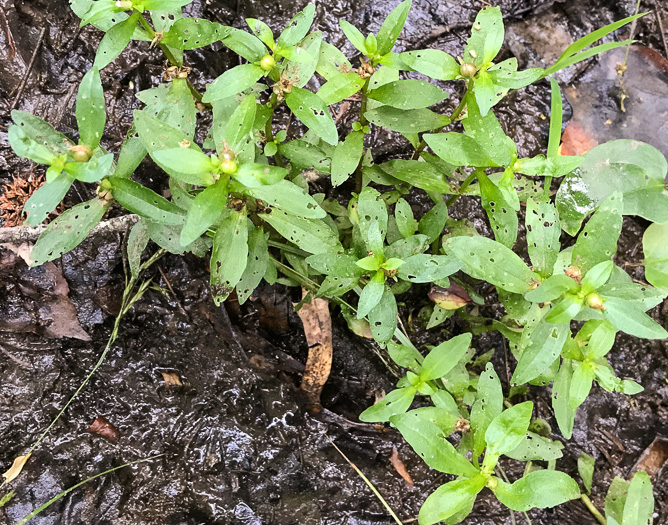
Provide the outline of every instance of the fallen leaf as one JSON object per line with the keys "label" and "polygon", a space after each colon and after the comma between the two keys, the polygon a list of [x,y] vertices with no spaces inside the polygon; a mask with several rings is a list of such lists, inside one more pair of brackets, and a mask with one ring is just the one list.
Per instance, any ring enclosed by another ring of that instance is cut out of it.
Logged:
{"label": "fallen leaf", "polygon": [[[298,313],[303,324],[309,350],[305,371],[300,388],[305,393],[308,400],[318,412],[320,407],[320,395],[331,371],[333,350],[332,339],[332,326],[328,301],[321,298],[312,298],[311,303],[304,303]],[[308,296],[308,291],[303,288],[303,297]]]}
{"label": "fallen leaf", "polygon": [[120,432],[105,418],[99,415],[95,420],[88,429],[88,432],[98,435],[114,443],[118,442],[120,436]]}
{"label": "fallen leaf", "polygon": [[165,383],[165,387],[169,388],[171,386],[179,387],[183,385],[179,377],[176,373],[170,372],[161,372],[163,379]]}
{"label": "fallen leaf", "polygon": [[5,479],[5,483],[9,483],[18,477],[29,458],[30,458],[31,454],[26,455],[17,457],[14,461],[12,465],[9,470],[2,474]]}
{"label": "fallen leaf", "polygon": [[413,486],[413,481],[404,464],[398,451],[394,446],[390,455],[390,462],[394,468],[398,473],[409,485]]}
{"label": "fallen leaf", "polygon": [[449,288],[445,288],[438,286],[433,286],[428,294],[429,299],[433,301],[438,306],[446,310],[455,310],[464,306],[472,301],[472,299],[463,287],[451,279]]}
{"label": "fallen leaf", "polygon": [[632,470],[632,474],[639,471],[645,471],[652,478],[656,476],[664,465],[668,460],[668,439],[663,437],[658,436],[653,441],[643,452]]}
{"label": "fallen leaf", "polygon": [[562,141],[559,150],[559,155],[570,156],[578,156],[583,155],[598,144],[595,138],[576,120],[571,120],[567,126],[562,136]]}

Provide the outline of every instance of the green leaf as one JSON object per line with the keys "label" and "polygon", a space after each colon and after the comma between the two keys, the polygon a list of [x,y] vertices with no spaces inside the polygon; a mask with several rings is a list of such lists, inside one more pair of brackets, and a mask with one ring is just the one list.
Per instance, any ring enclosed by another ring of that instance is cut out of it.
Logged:
{"label": "green leaf", "polygon": [[631,302],[613,297],[604,298],[605,309],[603,312],[604,317],[608,320],[618,329],[636,337],[651,339],[663,339],[668,337],[668,332],[645,313],[638,306]]}
{"label": "green leaf", "polygon": [[382,103],[399,109],[406,110],[424,108],[442,101],[447,97],[447,93],[443,92],[440,88],[428,82],[411,79],[399,80],[385,84],[375,89],[368,91],[367,96],[371,99],[376,100]]}
{"label": "green leaf", "polygon": [[180,8],[191,3],[193,0],[142,0],[142,4],[145,9],[150,11],[159,10],[171,10]]}
{"label": "green leaf", "polygon": [[495,115],[489,111],[484,117],[474,95],[467,94],[467,116],[463,121],[464,128],[468,137],[474,138],[477,143],[494,162],[501,166],[509,166],[513,158],[517,156],[517,152],[515,144],[505,133]]}
{"label": "green leaf", "polygon": [[503,409],[503,394],[501,384],[492,364],[488,363],[485,368],[484,372],[479,376],[477,387],[476,399],[471,409],[470,421],[473,434],[473,456],[477,458],[481,455],[486,445],[485,434],[492,420],[501,414]]}
{"label": "green leaf", "polygon": [[402,237],[407,238],[415,234],[418,227],[418,224],[414,217],[412,210],[410,206],[405,199],[400,198],[395,205],[395,218],[398,229],[402,236]]}
{"label": "green leaf", "polygon": [[322,254],[312,255],[305,260],[313,269],[320,273],[330,276],[342,278],[358,278],[365,274],[365,270],[356,264],[357,258],[350,255],[329,253],[320,253]]}
{"label": "green leaf", "polygon": [[495,85],[505,89],[520,89],[534,83],[545,76],[544,70],[540,68],[533,68],[522,71],[516,71],[504,68],[500,68],[490,68],[488,72],[492,81]]}
{"label": "green leaf", "polygon": [[608,519],[609,525],[623,525],[623,513],[629,487],[629,483],[620,477],[616,476],[611,483],[605,499],[605,514]]}
{"label": "green leaf", "polygon": [[453,419],[450,413],[442,409],[427,408],[414,410],[407,413],[391,417],[390,421],[401,433],[415,451],[425,462],[428,466],[440,472],[468,476],[474,476],[478,475],[478,469],[472,465],[468,459],[455,449],[453,445],[446,440],[448,434],[440,427],[436,418],[440,413],[448,422]]}
{"label": "green leaf", "polygon": [[595,375],[592,369],[588,364],[575,361],[573,364],[573,374],[571,382],[569,406],[571,410],[577,409],[584,401],[590,392]]}
{"label": "green leaf", "polygon": [[475,80],[474,86],[473,95],[479,108],[480,114],[483,116],[487,116],[494,105],[499,101],[500,101],[504,93],[497,93],[498,89],[493,83],[490,75],[486,70],[482,70],[478,74]]}
{"label": "green leaf", "polygon": [[176,49],[185,50],[191,50],[205,47],[223,39],[232,32],[232,28],[204,19],[186,17],[175,21],[168,31],[164,33],[160,43]]}
{"label": "green leaf", "polygon": [[573,250],[572,264],[580,268],[584,274],[598,263],[610,260],[616,253],[618,240],[622,226],[622,196],[621,192],[615,192],[608,197],[594,214],[578,237]]}
{"label": "green leaf", "polygon": [[64,172],[51,182],[44,184],[33,193],[27,201],[22,211],[28,214],[27,218],[24,224],[28,226],[35,226],[44,221],[47,217],[61,202],[70,188],[75,179],[69,174]]}
{"label": "green leaf", "polygon": [[164,84],[138,93],[137,97],[148,106],[143,111],[165,124],[180,131],[191,141],[194,137],[197,115],[197,110],[187,80],[176,78],[168,86]]}
{"label": "green leaf", "polygon": [[504,290],[515,293],[523,294],[531,290],[532,282],[536,282],[538,276],[529,269],[519,256],[503,245],[486,237],[458,237],[450,238],[445,245],[448,252],[456,256],[462,263],[462,267],[466,273],[477,279],[482,279]]}
{"label": "green leaf", "polygon": [[293,46],[303,39],[305,37],[313,22],[315,11],[315,4],[308,4],[304,9],[292,18],[279,37],[277,43],[279,47],[286,47]]}
{"label": "green leaf", "polygon": [[330,252],[337,253],[341,248],[337,233],[330,228],[322,221],[299,217],[296,216],[279,209],[272,209],[271,213],[262,213],[257,215],[260,217],[274,228],[286,239],[295,244],[308,253],[315,254]]}
{"label": "green leaf", "polygon": [[653,521],[654,505],[654,500],[651,481],[649,475],[644,471],[639,471],[634,476],[629,486],[624,507],[622,522],[623,525],[651,525]]}
{"label": "green leaf", "polygon": [[248,189],[248,193],[252,196],[283,210],[293,215],[313,219],[320,219],[325,217],[326,213],[310,195],[300,187],[293,183],[285,179],[275,184],[257,187]]}
{"label": "green leaf", "polygon": [[579,474],[583,481],[583,484],[587,493],[591,493],[591,490],[594,472],[595,458],[590,456],[583,452],[581,452],[578,458],[577,462],[578,470]]}
{"label": "green leaf", "polygon": [[428,192],[439,193],[450,193],[452,190],[450,185],[447,181],[443,172],[433,165],[424,161],[397,159],[385,163],[379,166],[381,169],[396,179],[407,182],[413,186],[423,189]]}
{"label": "green leaf", "polygon": [[443,115],[438,114],[428,109],[419,109],[406,111],[388,106],[381,106],[377,108],[369,111],[364,114],[368,121],[376,125],[405,134],[412,134],[437,129],[449,124],[449,118]]}
{"label": "green leaf", "polygon": [[331,276],[327,276],[321,284],[316,297],[338,297],[354,289],[359,284],[359,277],[351,278],[343,278]]}
{"label": "green leaf", "polygon": [[558,358],[570,332],[569,324],[552,324],[544,318],[538,324],[531,333],[530,337],[531,343],[522,351],[512,378],[512,384],[516,385],[526,383],[536,378],[547,371],[554,361]]}
{"label": "green leaf", "polygon": [[120,53],[128,46],[136,27],[140,14],[134,11],[131,16],[125,20],[116,24],[107,31],[98,46],[94,62],[93,67],[99,70],[103,69],[116,58],[120,55]]}
{"label": "green leaf", "polygon": [[448,132],[449,133],[431,134],[426,134],[422,137],[436,155],[446,162],[455,166],[467,166],[487,168],[488,167],[496,167],[497,163],[484,151],[474,138],[460,133]]}
{"label": "green leaf", "polygon": [[643,238],[643,245],[645,272],[645,276],[648,282],[660,289],[664,292],[668,294],[668,241],[668,224],[651,224],[645,231]]}
{"label": "green leaf", "polygon": [[272,31],[270,27],[265,23],[260,20],[253,18],[246,18],[246,22],[251,30],[269,49],[273,49],[275,44]]}
{"label": "green leaf", "polygon": [[332,185],[335,187],[340,185],[346,181],[352,173],[354,173],[362,157],[364,151],[363,147],[364,133],[361,131],[354,131],[347,135],[343,142],[339,142],[335,148],[331,163],[331,175]]}
{"label": "green leaf", "polygon": [[596,290],[605,284],[609,280],[613,270],[615,267],[614,263],[610,260],[606,260],[596,265],[587,272],[582,280],[582,291],[585,295]]}
{"label": "green leaf", "polygon": [[353,95],[359,91],[364,84],[364,80],[360,78],[358,74],[353,71],[348,73],[340,73],[335,75],[318,90],[317,94],[327,106],[341,101]]}
{"label": "green leaf", "polygon": [[209,229],[212,225],[216,223],[224,209],[227,201],[228,189],[228,179],[222,178],[214,184],[206,188],[196,196],[187,212],[184,225],[180,237],[182,246],[188,246]]}
{"label": "green leaf", "polygon": [[267,186],[271,186],[276,184],[283,180],[288,173],[286,169],[280,167],[267,164],[246,163],[241,165],[238,169],[232,176],[236,180],[248,188],[257,189]]}
{"label": "green leaf", "polygon": [[[58,132],[48,123],[38,117],[24,111],[12,110],[11,115],[16,126],[10,126],[9,133],[9,140],[12,147],[18,154],[44,164],[49,164],[54,157],[68,153],[68,148],[74,144],[64,135]],[[34,148],[35,157],[25,154],[17,140],[25,143],[25,147]]]}
{"label": "green leaf", "polygon": [[404,52],[400,54],[400,59],[412,69],[432,78],[444,81],[453,80],[459,75],[460,71],[459,65],[452,56],[438,49],[426,49],[423,50]]}
{"label": "green leaf", "polygon": [[248,259],[247,264],[236,288],[239,304],[244,304],[260,283],[266,272],[267,267],[269,263],[269,254],[266,236],[262,227],[256,227],[251,232],[248,239]]}
{"label": "green leaf", "polygon": [[181,255],[187,252],[191,252],[198,257],[205,257],[208,253],[211,247],[211,243],[209,239],[202,238],[198,239],[190,245],[183,247],[180,242],[180,235],[181,227],[163,225],[150,221],[146,221],[148,234],[151,240],[164,249],[173,254]]}
{"label": "green leaf", "polygon": [[76,179],[84,182],[91,183],[100,181],[106,175],[110,174],[114,158],[113,154],[109,153],[104,153],[104,150],[100,148],[95,153],[93,157],[88,162],[67,162],[64,166],[66,171]]}
{"label": "green leaf", "polygon": [[576,295],[570,294],[566,294],[563,298],[550,312],[545,319],[552,323],[558,324],[563,323],[568,323],[577,316],[584,306],[584,299]]}
{"label": "green leaf", "polygon": [[322,149],[315,145],[301,139],[280,144],[278,148],[280,153],[289,159],[294,167],[301,170],[306,169],[313,169],[317,172],[322,173],[330,173],[331,161]]}
{"label": "green leaf", "polygon": [[146,155],[147,151],[144,147],[140,138],[137,134],[134,134],[123,141],[117,162],[116,168],[114,172],[114,176],[127,178],[131,177],[134,172]]}
{"label": "green leaf", "polygon": [[244,31],[232,28],[229,28],[226,35],[221,39],[224,45],[240,56],[252,63],[261,61],[267,52],[265,45],[256,37]]}
{"label": "green leaf", "polygon": [[403,264],[398,269],[397,276],[403,280],[418,283],[431,283],[447,277],[457,272],[461,268],[460,261],[454,257],[449,256],[422,254],[416,254],[405,259]]}
{"label": "green leaf", "polygon": [[565,178],[557,193],[556,204],[566,232],[574,236],[586,215],[617,190],[623,193],[623,215],[638,215],[656,223],[668,223],[668,196],[664,191],[664,181],[668,167],[665,158],[661,152],[648,144],[632,140],[614,140],[595,147],[584,155],[584,161],[576,171]]}
{"label": "green leaf", "polygon": [[553,441],[533,432],[529,431],[520,445],[515,449],[505,454],[506,456],[516,460],[525,462],[530,461],[553,461],[563,456],[562,450],[563,446],[559,441]]}
{"label": "green leaf", "polygon": [[316,71],[327,80],[331,80],[342,73],[348,73],[353,71],[352,66],[343,53],[334,46],[326,42],[322,42],[320,49],[318,62],[317,63]]}
{"label": "green leaf", "polygon": [[385,278],[382,271],[378,271],[363,289],[360,295],[357,310],[357,318],[360,319],[367,316],[367,315],[372,309],[378,305],[385,291]]}
{"label": "green leaf", "polygon": [[570,277],[560,273],[552,276],[540,284],[539,287],[525,294],[525,298],[530,301],[535,303],[552,302],[559,298],[567,292],[576,292],[579,288],[578,284]]}
{"label": "green leaf", "polygon": [[322,31],[317,31],[308,35],[301,43],[296,46],[293,56],[297,56],[301,55],[300,61],[284,61],[281,73],[282,78],[295,87],[300,88],[304,87],[312,77],[315,72],[318,65],[320,49],[322,43]]}
{"label": "green leaf", "polygon": [[529,256],[536,272],[545,277],[551,275],[561,248],[559,240],[561,229],[557,212],[553,204],[546,202],[537,202],[530,198],[527,202],[525,223]]}
{"label": "green leaf", "polygon": [[403,414],[410,408],[417,390],[413,385],[408,387],[396,389],[387,394],[384,398],[362,412],[359,417],[361,421],[369,423],[374,422],[385,422],[390,420],[390,418],[398,414]]}
{"label": "green leaf", "polygon": [[383,295],[378,305],[369,312],[368,317],[370,327],[374,338],[377,342],[384,343],[392,338],[397,326],[397,316],[398,312],[395,297],[389,287],[385,286]]}
{"label": "green leaf", "polygon": [[115,199],[126,209],[156,223],[167,225],[179,225],[183,223],[184,219],[184,211],[173,203],[167,200],[153,191],[132,180],[124,178],[111,177],[108,180],[111,186],[111,192]]}
{"label": "green leaf", "polygon": [[228,97],[244,91],[252,87],[265,73],[261,67],[253,64],[243,64],[234,67],[226,71],[209,84],[201,102],[208,103]]}
{"label": "green leaf", "polygon": [[95,198],[89,201],[81,203],[71,208],[51,222],[40,236],[30,254],[33,266],[39,266],[46,262],[51,261],[70,251],[80,244],[88,235],[93,228],[99,223],[109,206],[110,202]]}
{"label": "green leaf", "polygon": [[527,432],[530,421],[533,408],[533,404],[530,400],[513,406],[505,410],[491,421],[485,433],[485,438],[489,452],[493,455],[502,455],[517,448],[524,439]]}
{"label": "green leaf", "polygon": [[[614,344],[617,331],[610,322],[593,320],[587,322],[578,336],[583,332],[585,328],[594,327],[590,335],[583,352],[585,356],[593,360],[599,359],[605,356],[610,350]],[[577,340],[580,342],[579,336]]]}
{"label": "green leaf", "polygon": [[484,172],[480,171],[478,177],[482,204],[488,216],[492,230],[497,241],[511,249],[516,241],[518,229],[518,219],[517,214],[510,203],[506,200],[503,193],[500,188],[491,181]]}
{"label": "green leaf", "polygon": [[555,415],[560,431],[566,439],[570,439],[572,435],[575,415],[576,411],[570,408],[570,394],[573,372],[572,361],[569,359],[563,359],[558,373],[554,381],[552,395],[552,404]]}
{"label": "green leaf", "polygon": [[501,10],[497,7],[486,7],[477,14],[470,37],[467,41],[464,54],[464,62],[473,63],[479,67],[481,66],[486,67],[490,65],[500,50],[504,39],[504,28]]}
{"label": "green leaf", "polygon": [[76,115],[81,141],[83,143],[94,149],[98,146],[103,133],[106,121],[106,116],[104,96],[99,71],[94,66],[83,78],[79,87],[76,104]]}
{"label": "green leaf", "polygon": [[[419,512],[419,525],[432,525],[447,520],[465,511],[469,512],[472,508],[478,493],[482,490],[486,482],[485,475],[480,474],[468,479],[459,479],[442,485],[426,499]],[[460,521],[465,517],[459,516]]]}
{"label": "green leaf", "polygon": [[315,94],[311,92],[294,86],[291,91],[286,94],[286,102],[288,106],[293,112],[310,130],[329,144],[336,145],[338,141],[338,131],[326,104]]}
{"label": "green leaf", "polygon": [[236,152],[245,144],[252,130],[255,120],[257,103],[254,95],[247,95],[232,114],[225,128],[225,141],[230,149]]}
{"label": "green leaf", "polygon": [[580,498],[580,491],[576,482],[569,476],[562,472],[551,470],[535,470],[510,485],[499,479],[493,491],[499,501],[509,508],[516,511],[525,512],[533,508],[551,508],[570,500]]}
{"label": "green leaf", "polygon": [[426,381],[440,378],[444,376],[454,368],[465,355],[470,345],[472,336],[470,333],[462,334],[440,344],[432,349],[423,361],[419,376],[421,380]]}
{"label": "green leaf", "polygon": [[426,235],[429,243],[434,242],[443,233],[448,217],[448,211],[446,203],[442,200],[441,200],[432,207],[420,220],[418,226],[419,233]]}
{"label": "green leaf", "polygon": [[345,20],[340,20],[339,24],[343,32],[348,39],[358,51],[366,56],[367,52],[365,42],[365,38],[361,32],[354,26]]}
{"label": "green leaf", "polygon": [[127,247],[126,247],[128,263],[131,272],[131,276],[136,279],[139,277],[141,270],[141,257],[148,243],[149,239],[148,229],[146,221],[140,219],[131,229],[127,239]]}
{"label": "green leaf", "polygon": [[387,231],[388,218],[387,207],[380,193],[376,190],[370,187],[365,187],[359,195],[357,206],[357,210],[361,235],[366,246],[370,243],[369,231],[371,225],[375,220],[378,224],[381,238],[384,239]]}
{"label": "green leaf", "polygon": [[378,32],[377,37],[378,46],[377,51],[378,55],[383,56],[391,51],[404,26],[407,16],[411,6],[411,0],[404,0],[388,15]]}
{"label": "green leaf", "polygon": [[167,171],[171,173],[191,175],[186,182],[202,185],[209,185],[213,183],[213,176],[210,172],[215,169],[215,165],[210,157],[197,149],[185,148],[179,147],[154,151],[152,156],[160,165],[169,166]]}
{"label": "green leaf", "polygon": [[247,215],[245,207],[241,212],[230,211],[220,223],[214,239],[210,265],[211,271],[211,292],[216,305],[220,305],[229,295],[240,280],[247,265],[248,253],[248,238]]}

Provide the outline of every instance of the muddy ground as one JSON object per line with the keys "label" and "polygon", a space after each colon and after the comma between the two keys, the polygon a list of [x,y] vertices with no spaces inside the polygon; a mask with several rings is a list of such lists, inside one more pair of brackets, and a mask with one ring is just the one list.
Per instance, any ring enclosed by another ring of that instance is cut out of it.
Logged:
{"label": "muddy ground", "polygon": [[[373,495],[329,443],[328,436],[365,472],[405,523],[411,523],[425,497],[447,478],[427,470],[395,431],[358,423],[357,417],[381,390],[389,390],[395,380],[373,345],[350,334],[340,316],[334,311],[334,366],[322,398],[324,412],[311,417],[296,390],[308,351],[300,320],[292,310],[295,292],[281,286],[262,286],[255,301],[241,308],[229,301],[225,309],[214,307],[208,295],[206,263],[193,257],[166,256],[149,272],[153,285],[122,323],[119,337],[99,371],[33,455],[20,478],[11,485],[17,496],[0,511],[0,523],[12,524],[57,493],[91,475],[131,460],[162,453],[161,458],[102,477],[70,494],[32,521],[37,524],[87,524],[384,525],[393,523]],[[54,264],[30,270],[11,249],[0,249],[0,466],[3,471],[34,442],[97,361],[109,335],[123,288],[122,234],[96,236]],[[6,133],[11,105],[37,114],[66,132],[73,132],[77,82],[91,65],[100,31],[83,27],[61,0],[0,0],[0,183],[41,170],[15,157],[7,146]],[[641,382],[646,390],[632,399],[595,389],[579,411],[575,432],[558,467],[577,477],[576,458],[582,450],[597,458],[592,500],[599,506],[613,476],[628,477],[639,456],[657,436],[668,436],[667,344],[619,336],[611,361],[618,374]],[[507,16],[508,38],[502,57],[518,56],[521,68],[543,64],[584,33],[633,13],[634,0],[592,1],[501,0],[496,2]],[[163,69],[161,53],[137,42],[103,73],[109,115],[104,146],[115,152],[131,124],[131,110],[139,105],[133,94],[157,84]],[[435,47],[460,55],[478,2],[416,0],[398,47],[402,50]],[[525,155],[536,154],[546,147],[549,88],[543,83],[507,97],[499,107],[500,118]],[[277,31],[306,1],[196,0],[185,12],[240,27],[245,17],[259,17]],[[337,26],[340,17],[373,31],[396,2],[385,0],[319,2],[315,21],[327,41],[354,55]],[[197,86],[217,76],[237,59],[220,46],[186,54]],[[553,510],[530,512],[533,524],[579,524],[597,523],[577,500]],[[617,262],[637,263],[642,257],[640,239],[646,223],[627,217]],[[512,516],[484,492],[466,524],[511,524]],[[655,523],[668,523],[668,468],[653,478],[657,503]],[[639,23],[636,39],[664,54],[663,45],[654,13]],[[377,160],[407,152],[407,145],[395,136],[375,133]],[[473,340],[479,354],[495,348],[494,361],[499,372],[506,366],[501,338],[486,333]],[[484,233],[488,227],[477,201],[462,199],[450,214],[469,218]],[[587,82],[592,63],[562,72],[560,81],[586,91],[597,87]],[[88,426],[101,415],[121,432],[117,443],[87,432]],[[554,426],[547,389],[534,389],[529,397],[536,402],[536,413]],[[408,295],[401,314],[406,318],[426,304],[426,289],[417,288]],[[396,446],[415,483],[410,487],[391,466],[389,456]],[[146,182],[162,185],[166,176],[145,161],[137,175]],[[66,198],[69,205],[91,198],[95,188],[78,183]],[[415,341],[432,343],[446,336],[442,330],[425,331],[415,322]],[[466,325],[452,317],[443,327],[452,335],[464,330]],[[183,386],[165,387],[162,372],[178,374]],[[492,296],[480,313],[496,317],[501,310]],[[22,91],[20,85],[38,43],[31,75]],[[665,304],[652,314],[665,325],[668,312]],[[414,211],[419,212],[424,198],[413,194]],[[642,280],[642,268],[628,266],[629,273]],[[458,103],[455,91],[442,109]],[[616,38],[626,38],[629,30],[623,29]]]}

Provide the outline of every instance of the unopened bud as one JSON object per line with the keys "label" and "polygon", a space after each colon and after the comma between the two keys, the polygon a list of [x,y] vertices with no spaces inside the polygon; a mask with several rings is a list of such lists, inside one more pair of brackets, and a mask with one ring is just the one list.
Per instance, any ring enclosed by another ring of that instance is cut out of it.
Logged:
{"label": "unopened bud", "polygon": [[473,78],[477,72],[477,69],[475,65],[471,63],[463,63],[460,67],[460,75],[465,78]]}
{"label": "unopened bud", "polygon": [[595,292],[588,294],[584,301],[588,307],[598,310],[605,310],[601,296]]}
{"label": "unopened bud", "polygon": [[116,3],[116,7],[126,10],[130,10],[133,6],[133,2],[130,0],[118,0]]}
{"label": "unopened bud", "polygon": [[276,63],[274,57],[268,54],[261,59],[260,63],[260,67],[265,71],[269,71],[273,69]]}
{"label": "unopened bud", "polygon": [[581,269],[575,266],[570,266],[565,270],[564,274],[570,277],[578,283],[580,283],[581,277],[582,279],[582,274]]}
{"label": "unopened bud", "polygon": [[93,154],[93,150],[89,146],[85,145],[76,145],[78,146],[73,146],[69,148],[73,159],[77,162],[87,162],[91,158]]}

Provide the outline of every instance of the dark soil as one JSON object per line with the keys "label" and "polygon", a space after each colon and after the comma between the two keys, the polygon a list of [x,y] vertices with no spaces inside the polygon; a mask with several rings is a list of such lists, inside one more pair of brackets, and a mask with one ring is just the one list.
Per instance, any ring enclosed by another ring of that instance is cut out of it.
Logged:
{"label": "dark soil", "polygon": [[[0,523],[12,524],[62,490],[94,474],[129,461],[161,453],[161,458],[102,477],[69,494],[32,521],[36,524],[86,524],[385,525],[393,523],[375,497],[328,442],[330,437],[375,485],[406,524],[415,517],[425,497],[448,478],[428,470],[396,431],[359,423],[357,415],[396,380],[373,345],[352,335],[334,310],[334,367],[322,399],[324,411],[311,417],[296,390],[308,351],[300,320],[292,310],[294,291],[281,286],[261,287],[254,302],[240,307],[231,301],[217,309],[209,298],[206,262],[192,257],[165,256],[148,274],[154,284],[122,323],[120,335],[101,368],[40,446],[11,487],[17,494],[0,512]],[[3,471],[35,441],[97,361],[109,335],[124,283],[120,235],[102,235],[88,241],[53,265],[31,270],[7,248],[0,248],[0,464]],[[90,27],[78,29],[78,20],[61,0],[0,0],[0,184],[42,169],[13,156],[6,140],[9,111],[41,33],[46,28],[33,69],[15,107],[38,114],[66,133],[74,133],[74,101],[79,80],[91,65],[101,33]],[[576,459],[581,451],[597,457],[592,500],[601,508],[608,485],[616,474],[628,478],[637,459],[656,436],[668,436],[667,343],[636,340],[620,335],[610,361],[619,375],[640,381],[646,391],[632,398],[595,389],[578,413],[574,434],[558,467],[577,478]],[[574,38],[633,12],[634,0],[580,2],[539,0],[503,0],[495,2],[507,16],[508,42],[502,57],[518,56],[521,68],[548,63]],[[104,146],[115,152],[130,125],[136,92],[158,84],[164,67],[160,52],[136,42],[103,75],[109,117]],[[402,50],[435,47],[460,55],[478,3],[416,0],[398,47]],[[542,83],[504,99],[499,108],[500,119],[525,156],[538,153],[546,147],[549,86]],[[185,12],[243,28],[244,17],[257,17],[279,30],[307,1],[195,0]],[[341,18],[374,31],[396,1],[340,0],[319,4],[315,21],[327,41],[354,55],[337,26]],[[236,59],[221,46],[186,54],[197,86],[216,77]],[[579,501],[548,511],[531,511],[533,524],[580,524],[597,523]],[[643,257],[640,242],[646,223],[627,217],[616,263],[636,263]],[[484,491],[466,524],[511,524],[511,515]],[[668,468],[655,476],[656,523],[668,523]],[[481,232],[489,231],[485,215],[476,200],[461,199],[450,214],[470,219]],[[377,132],[375,155],[380,160],[409,151],[401,137]],[[483,334],[473,340],[479,354],[494,348],[497,371],[506,369],[502,340],[495,334]],[[655,16],[640,21],[636,39],[664,53]],[[101,415],[121,432],[116,443],[87,432],[88,426]],[[549,389],[531,389],[537,412],[556,428],[549,402]],[[417,288],[405,296],[404,319],[427,304],[426,288]],[[390,465],[389,455],[396,446],[416,484],[409,486]],[[165,175],[145,161],[138,176],[158,186],[165,183]],[[69,205],[91,198],[95,188],[78,183],[66,198]],[[414,321],[416,342],[434,342],[445,337],[442,330],[425,331]],[[577,82],[590,65],[586,63],[561,74],[562,84]],[[161,371],[178,374],[183,386],[165,387]],[[498,317],[500,308],[490,296],[481,314]],[[444,327],[452,334],[467,328],[454,317]],[[57,326],[70,326],[76,338],[58,337]],[[652,313],[666,325],[665,303]],[[423,208],[423,196],[411,195],[416,212]],[[643,279],[642,268],[627,267],[634,278]],[[72,303],[83,332],[73,328]],[[520,475],[516,465],[507,464],[510,475]],[[456,91],[442,109],[457,103]],[[17,51],[12,58],[8,30]]]}

